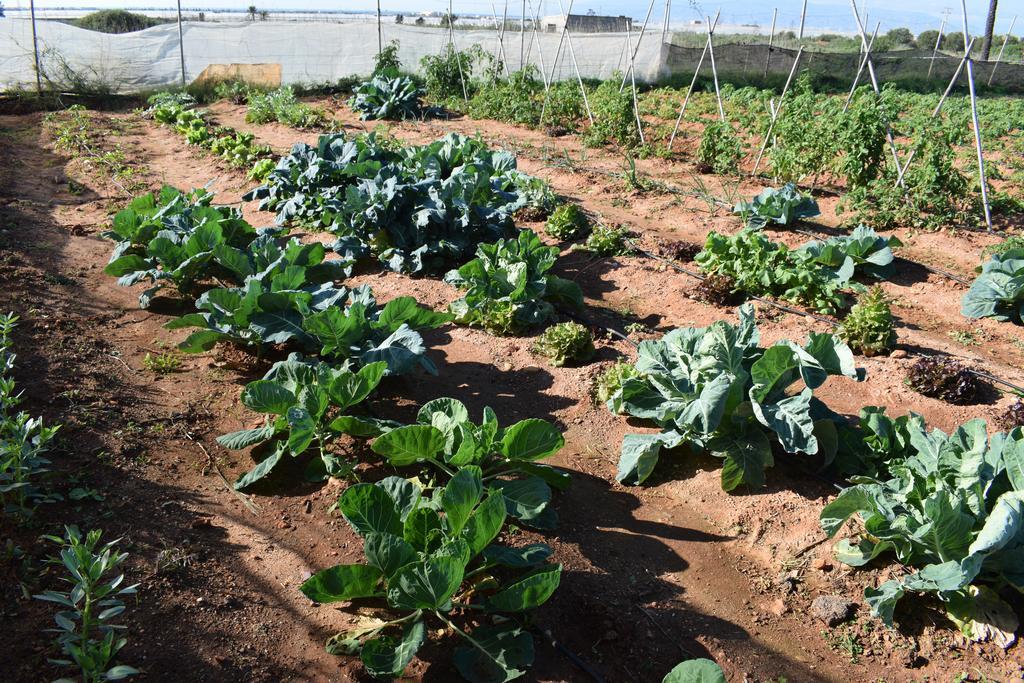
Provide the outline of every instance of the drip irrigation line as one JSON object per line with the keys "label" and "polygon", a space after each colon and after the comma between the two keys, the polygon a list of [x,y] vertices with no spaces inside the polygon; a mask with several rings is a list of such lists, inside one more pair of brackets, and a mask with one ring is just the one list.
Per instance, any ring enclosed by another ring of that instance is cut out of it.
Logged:
{"label": "drip irrigation line", "polygon": [[585,318],[576,313],[563,309],[561,310],[564,314],[580,323],[594,327],[600,327],[610,334],[621,339],[635,348],[639,348],[638,343],[631,339],[624,333],[616,329],[603,324],[592,321]]}
{"label": "drip irrigation line", "polygon": [[549,629],[535,627],[535,630],[545,638],[551,646],[557,650],[573,663],[578,668],[589,676],[596,683],[606,683],[606,679],[600,673],[596,671],[580,657],[570,650],[554,637]]}

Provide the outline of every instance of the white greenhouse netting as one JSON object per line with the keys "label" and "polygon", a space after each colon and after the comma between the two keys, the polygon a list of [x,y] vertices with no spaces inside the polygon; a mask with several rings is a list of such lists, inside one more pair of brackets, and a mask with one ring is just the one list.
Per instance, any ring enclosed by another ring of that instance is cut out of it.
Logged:
{"label": "white greenhouse netting", "polygon": [[[279,66],[282,84],[320,84],[353,75],[367,75],[372,71],[378,43],[375,23],[305,23],[271,22],[183,22],[185,78],[190,83],[212,65],[255,64]],[[45,81],[69,87],[81,84],[101,85],[115,92],[132,92],[181,84],[182,73],[177,24],[167,24],[128,34],[107,34],[86,30],[56,21],[38,21],[37,28],[41,65]],[[31,20],[10,19],[0,22],[0,87],[5,89],[34,87],[36,82]],[[582,77],[604,79],[629,67],[625,33],[574,34],[570,35]],[[444,29],[390,24],[384,31],[384,42],[400,41],[400,58],[407,69],[418,70],[421,57],[443,53],[450,35]],[[634,66],[638,80],[652,81],[662,75],[667,55],[659,32],[649,31],[639,45]],[[526,32],[526,61],[550,74],[560,39],[560,33]],[[478,44],[489,54],[497,53],[497,32],[492,30],[455,30],[453,39],[460,50]],[[519,68],[522,46],[520,33],[507,31],[503,43],[510,70]],[[561,48],[554,73],[557,81],[576,77],[567,42]],[[635,48],[639,35],[635,31],[630,37]]]}

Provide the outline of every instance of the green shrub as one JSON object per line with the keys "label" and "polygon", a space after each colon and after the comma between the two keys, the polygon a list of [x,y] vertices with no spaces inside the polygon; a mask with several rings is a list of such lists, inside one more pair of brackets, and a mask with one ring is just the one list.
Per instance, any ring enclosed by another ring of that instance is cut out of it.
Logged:
{"label": "green shrub", "polygon": [[711,172],[722,175],[738,173],[738,163],[742,156],[742,145],[732,126],[727,122],[716,121],[706,124],[697,153],[698,170],[703,173]]}
{"label": "green shrub", "polygon": [[249,99],[249,107],[246,116],[246,122],[261,124],[276,121],[290,127],[300,129],[307,129],[323,126],[328,120],[326,113],[319,109],[305,104],[299,101],[291,87],[284,87],[279,89],[265,93],[250,92]]}
{"label": "green shrub", "polygon": [[473,118],[486,118],[535,127],[539,122],[541,107],[539,96],[544,90],[540,72],[531,64],[522,70],[514,72],[507,79],[497,80],[481,85],[469,103],[468,112]]}
{"label": "green shrub", "polygon": [[427,97],[434,102],[457,107],[463,106],[464,95],[471,97],[475,94],[475,83],[473,76],[475,64],[483,64],[486,60],[486,55],[478,44],[465,51],[459,51],[449,45],[438,55],[426,55],[421,60],[421,67],[424,74]]}
{"label": "green shrub", "polygon": [[120,34],[134,32],[164,24],[170,23],[169,20],[157,18],[118,9],[95,11],[80,18],[68,21],[72,25],[83,29],[113,34]]}
{"label": "green shrub", "polygon": [[837,334],[852,350],[866,356],[880,355],[892,349],[896,340],[893,318],[888,300],[881,287],[876,286],[859,296],[857,301],[838,329]]}
{"label": "green shrub", "polygon": [[565,322],[548,327],[535,343],[534,350],[538,353],[548,358],[553,366],[561,367],[571,363],[576,364],[589,360],[595,352],[592,335],[588,329],[580,324],[572,322]]}
{"label": "green shrub", "polygon": [[628,149],[636,147],[641,143],[637,127],[631,91],[627,89],[619,90],[621,75],[617,71],[610,79],[601,83],[588,98],[595,122],[584,132],[584,143],[589,146],[600,146],[613,141]]}

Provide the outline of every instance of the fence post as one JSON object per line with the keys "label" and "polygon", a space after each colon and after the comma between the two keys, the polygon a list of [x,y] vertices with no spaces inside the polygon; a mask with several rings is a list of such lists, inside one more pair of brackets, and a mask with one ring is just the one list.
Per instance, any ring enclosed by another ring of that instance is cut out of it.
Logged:
{"label": "fence post", "polygon": [[523,0],[522,4],[521,25],[521,41],[520,64],[520,71],[525,67],[525,46],[526,14],[526,0]]}
{"label": "fence post", "polygon": [[186,75],[184,49],[183,44],[183,32],[181,8],[181,0],[177,0],[177,21],[179,37],[179,50],[181,74],[181,81],[182,87],[186,87],[187,83]]}
{"label": "fence post", "polygon": [[770,59],[773,47],[774,34],[776,26],[777,14],[777,8],[775,8],[773,12],[773,16],[766,58],[764,77],[766,79],[769,73]]}
{"label": "fence post", "polygon": [[[378,34],[378,56],[381,54],[383,45],[382,40],[381,6],[380,0],[377,0],[376,7],[377,32]],[[449,20],[451,24],[451,18],[449,14]]]}
{"label": "fence post", "polygon": [[42,95],[42,85],[41,66],[38,46],[34,0],[30,0],[30,11],[32,31],[33,48],[37,85],[37,93]]}

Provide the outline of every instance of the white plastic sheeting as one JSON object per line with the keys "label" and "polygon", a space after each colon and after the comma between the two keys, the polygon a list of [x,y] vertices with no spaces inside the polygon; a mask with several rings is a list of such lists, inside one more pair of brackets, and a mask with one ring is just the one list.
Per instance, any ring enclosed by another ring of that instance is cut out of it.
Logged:
{"label": "white plastic sheeting", "polygon": [[[183,24],[186,80],[190,82],[212,64],[280,64],[283,84],[313,84],[331,82],[345,76],[370,74],[378,47],[376,23],[335,24],[279,22],[187,22]],[[102,83],[117,92],[130,92],[170,86],[182,82],[177,24],[167,24],[128,34],[104,34],[53,21],[36,22],[43,74],[50,81],[71,88],[77,79],[86,83]],[[0,19],[0,88],[34,87],[36,79],[33,55],[31,21],[22,19]],[[625,33],[573,34],[571,40],[582,77],[606,79],[616,70],[625,71],[629,60]],[[418,70],[421,57],[443,52],[450,36],[445,29],[391,24],[384,28],[384,42],[399,41],[401,61],[406,68]],[[637,80],[652,81],[661,73],[667,57],[658,32],[649,32],[640,43],[635,62]],[[550,73],[561,34],[526,32],[527,62]],[[454,39],[459,50],[478,44],[491,55],[497,52],[497,32],[482,30],[455,30]],[[520,68],[521,34],[510,30],[505,33],[504,48],[510,70]],[[556,80],[576,78],[568,43],[563,44],[554,73]],[[631,37],[634,47],[639,37],[635,32]]]}

